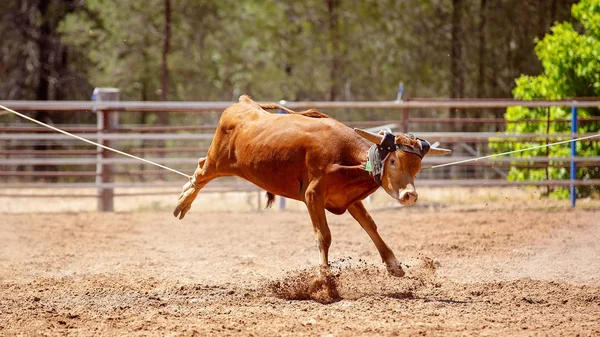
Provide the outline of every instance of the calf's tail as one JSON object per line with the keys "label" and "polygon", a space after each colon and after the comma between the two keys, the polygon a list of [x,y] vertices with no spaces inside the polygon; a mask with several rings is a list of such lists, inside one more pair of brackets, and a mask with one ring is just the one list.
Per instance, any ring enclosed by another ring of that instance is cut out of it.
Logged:
{"label": "calf's tail", "polygon": [[265,209],[271,208],[275,200],[275,195],[273,193],[267,192],[266,191],[267,203]]}

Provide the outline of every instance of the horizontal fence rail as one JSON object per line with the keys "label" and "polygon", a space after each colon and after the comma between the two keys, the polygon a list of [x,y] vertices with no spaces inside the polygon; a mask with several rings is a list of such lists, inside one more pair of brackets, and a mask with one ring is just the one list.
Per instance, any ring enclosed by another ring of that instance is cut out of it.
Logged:
{"label": "horizontal fence rail", "polygon": [[[580,180],[573,182],[567,180],[529,181],[509,181],[497,179],[481,180],[476,180],[460,179],[458,180],[422,180],[418,182],[419,186],[439,187],[442,186],[467,186],[471,187],[482,186],[567,186],[573,185],[580,186],[593,186],[600,185],[600,180]],[[160,194],[178,194],[181,190],[180,186],[174,186],[173,184],[149,182],[147,183],[102,183],[98,184],[94,183],[58,183],[52,184],[52,188],[63,189],[90,188],[120,188],[149,187],[172,188],[172,189]],[[209,191],[229,192],[250,191],[261,191],[256,186],[249,184],[215,184],[210,187],[205,187]],[[22,184],[12,184],[12,189],[19,189],[31,187],[31,184],[24,183]],[[18,194],[14,193],[10,195],[29,196],[26,194]],[[121,195],[129,195],[126,192]],[[2,191],[0,196],[5,195]]]}
{"label": "horizontal fence rail", "polygon": [[[526,101],[516,100],[462,99],[417,99],[403,101],[363,101],[345,102],[339,101],[325,102],[321,101],[309,102],[279,102],[290,109],[303,109],[307,108],[326,109],[430,109],[448,108],[467,109],[506,108],[516,106],[533,108],[540,107],[560,107],[597,108],[600,104],[598,100],[536,100]],[[222,111],[234,102],[155,102],[121,101],[98,102],[86,101],[0,101],[0,104],[18,111],[80,112],[91,111],[140,112],[191,112]]]}
{"label": "horizontal fence rail", "polygon": [[[59,191],[53,195],[65,197],[97,197],[110,189],[110,196],[178,194],[185,179],[131,158],[123,157],[45,128],[13,118],[9,124],[6,113],[0,116],[0,196],[37,197],[45,195],[18,191],[51,188],[63,190],[97,188],[98,194],[82,194]],[[45,112],[54,116],[65,112],[97,120],[97,124],[52,124],[87,140],[98,142],[190,174],[195,170],[198,158],[204,156],[212,140],[220,112],[233,102],[134,102],[112,101],[101,102],[83,101],[0,101],[0,104],[21,112]],[[507,125],[513,123],[559,123],[568,125],[573,122],[570,118],[513,120],[495,117],[459,117],[455,118],[415,116],[413,111],[444,109],[503,109],[515,106],[538,108],[558,107],[573,108],[599,108],[600,101],[581,99],[554,101],[476,100],[467,99],[452,100],[420,99],[405,101],[361,102],[279,102],[291,109],[337,109],[343,111],[335,116],[350,127],[371,128],[389,128],[398,133],[409,131],[432,142],[439,142],[441,147],[454,147],[453,156],[424,157],[423,167],[449,163],[492,154],[491,144],[531,143],[531,146],[595,135],[591,133],[566,132],[545,134],[523,133],[509,134],[501,131]],[[488,158],[434,170],[422,170],[418,177],[420,186],[537,186],[549,188],[571,186],[599,186],[600,181],[595,179],[573,180],[556,180],[551,177],[538,181],[507,181],[508,171],[511,167],[544,169],[549,168],[600,167],[600,157],[584,157],[570,156],[566,153],[559,157],[544,156],[527,158],[511,157]],[[140,113],[153,113],[157,112],[176,113],[174,125],[150,125],[130,123],[109,123],[110,116],[121,118],[127,113],[130,120]],[[387,109],[393,111],[391,118],[376,120],[342,120],[346,110]],[[204,192],[259,191],[254,185],[238,179],[234,182],[210,183]],[[500,131],[472,132],[452,131],[453,126],[463,123]],[[111,190],[131,187],[158,188],[162,191],[128,193]],[[580,125],[600,122],[600,115],[577,119]],[[599,137],[585,140],[589,145],[600,141]]]}
{"label": "horizontal fence rail", "polygon": [[[568,133],[543,135],[531,134],[503,134],[488,132],[419,132],[419,137],[431,140],[445,139],[452,140],[467,140],[505,141],[508,139],[529,140],[533,141],[538,140],[561,140],[579,137],[591,136],[595,133],[584,133],[572,134]],[[83,138],[94,141],[103,140],[207,140],[212,140],[213,133],[192,134],[170,133],[153,134],[131,133],[113,133],[94,134],[80,133],[73,133]],[[72,140],[72,138],[66,135],[56,134],[49,135],[45,134],[17,133],[19,134],[0,134],[0,140]]]}
{"label": "horizontal fence rail", "polygon": [[[100,158],[90,157],[88,158],[14,158],[2,160],[2,165],[95,165],[96,163],[105,164],[139,164],[139,161],[129,158]],[[600,157],[542,157],[522,158],[498,157],[496,158],[488,158],[466,163],[461,163],[456,165],[470,166],[477,164],[497,165],[509,163],[566,163],[570,162],[585,163],[594,163],[600,167]],[[450,157],[425,157],[422,162],[424,167],[431,165],[445,164],[463,160],[472,159],[472,157],[460,156],[454,156]],[[175,164],[197,164],[197,159],[191,158],[172,158],[146,157],[145,159],[164,165]]]}

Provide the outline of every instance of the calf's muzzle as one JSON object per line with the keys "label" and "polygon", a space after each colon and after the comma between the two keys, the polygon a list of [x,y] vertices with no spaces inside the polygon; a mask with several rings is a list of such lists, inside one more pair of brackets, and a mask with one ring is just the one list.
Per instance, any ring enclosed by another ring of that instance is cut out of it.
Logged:
{"label": "calf's muzzle", "polygon": [[407,206],[414,205],[416,202],[418,198],[418,193],[415,191],[405,190],[400,193],[398,200],[402,205]]}

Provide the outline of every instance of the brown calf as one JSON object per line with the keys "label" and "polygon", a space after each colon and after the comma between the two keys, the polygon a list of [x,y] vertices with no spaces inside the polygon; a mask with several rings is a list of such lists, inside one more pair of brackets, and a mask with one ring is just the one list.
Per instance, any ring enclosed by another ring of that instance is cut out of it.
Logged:
{"label": "brown calf", "polygon": [[[427,154],[448,154],[450,150],[431,148],[427,142],[413,137],[386,133],[376,134],[357,129],[353,130],[336,120],[315,110],[295,112],[275,104],[260,105],[244,94],[239,98],[239,102],[228,107],[223,113],[218,124],[213,141],[205,158],[201,158],[193,176],[184,186],[173,215],[182,219],[189,210],[199,191],[211,180],[224,176],[239,176],[267,191],[270,201],[277,195],[304,202],[310,215],[320,252],[320,264],[323,270],[328,268],[328,252],[331,242],[331,236],[326,217],[325,210],[338,215],[348,210],[374,242],[390,274],[403,277],[404,271],[392,251],[378,234],[376,225],[361,201],[380,187],[403,205],[413,205],[418,197],[414,184],[415,175],[420,171],[422,157]],[[263,109],[282,109],[289,114],[272,114]],[[368,158],[376,169],[372,172],[366,171]]]}

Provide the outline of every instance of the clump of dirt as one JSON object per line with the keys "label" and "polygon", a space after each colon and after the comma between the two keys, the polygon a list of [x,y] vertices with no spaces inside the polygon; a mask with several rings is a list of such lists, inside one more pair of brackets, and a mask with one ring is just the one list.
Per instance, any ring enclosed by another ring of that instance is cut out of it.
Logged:
{"label": "clump of dirt", "polygon": [[435,271],[437,268],[436,262],[434,262],[434,260],[426,256],[421,256],[419,257],[422,263],[423,268],[427,270]]}
{"label": "clump of dirt", "polygon": [[315,268],[289,272],[281,281],[273,281],[268,284],[269,290],[278,298],[293,300],[312,300],[323,304],[332,303],[340,299],[338,291],[338,280],[339,274],[334,274],[330,272],[323,272],[319,273]]}
{"label": "clump of dirt", "polygon": [[434,285],[436,284],[436,275],[437,269],[440,265],[440,263],[428,257],[420,254],[414,263],[408,267],[410,271],[409,277],[416,281],[422,286],[429,284]]}

